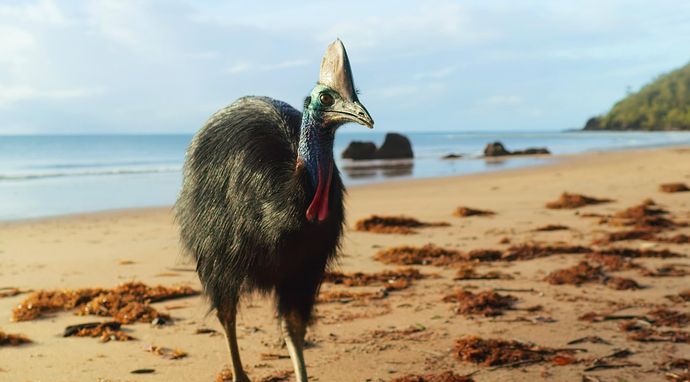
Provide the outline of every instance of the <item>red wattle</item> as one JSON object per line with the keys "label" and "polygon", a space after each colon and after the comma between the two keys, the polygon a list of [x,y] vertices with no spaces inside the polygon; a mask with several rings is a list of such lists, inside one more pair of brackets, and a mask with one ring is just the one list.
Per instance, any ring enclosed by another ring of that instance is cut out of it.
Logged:
{"label": "red wattle", "polygon": [[306,212],[306,216],[307,220],[312,221],[318,218],[318,221],[324,221],[328,215],[328,207],[330,186],[332,178],[332,170],[333,164],[330,160],[327,168],[328,173],[326,177],[323,176],[320,165],[317,165],[317,172],[318,182],[316,191],[312,200]]}

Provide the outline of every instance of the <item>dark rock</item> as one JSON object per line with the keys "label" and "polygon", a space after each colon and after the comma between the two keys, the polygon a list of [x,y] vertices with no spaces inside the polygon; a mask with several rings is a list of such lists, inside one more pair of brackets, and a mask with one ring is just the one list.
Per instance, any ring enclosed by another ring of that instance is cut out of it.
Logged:
{"label": "dark rock", "polygon": [[341,156],[342,158],[347,159],[360,160],[373,159],[376,152],[376,145],[372,142],[352,141],[342,153]]}
{"label": "dark rock", "polygon": [[411,144],[408,138],[403,135],[395,133],[388,133],[381,147],[376,150],[375,159],[402,159],[413,158],[413,153]]}
{"label": "dark rock", "polygon": [[489,157],[506,156],[511,154],[503,145],[501,142],[488,143],[484,150],[484,156]]}
{"label": "dark rock", "polygon": [[461,159],[463,156],[459,154],[450,153],[442,157],[441,159],[449,160],[456,159]]}
{"label": "dark rock", "polygon": [[495,142],[487,144],[484,150],[484,156],[487,157],[514,156],[512,155],[547,155],[551,152],[546,148],[528,148],[524,150],[517,150],[512,152],[506,149],[501,142]]}
{"label": "dark rock", "polygon": [[526,148],[528,149],[514,151],[510,154],[513,155],[541,155],[546,154],[546,155],[550,154],[550,151],[546,148]]}

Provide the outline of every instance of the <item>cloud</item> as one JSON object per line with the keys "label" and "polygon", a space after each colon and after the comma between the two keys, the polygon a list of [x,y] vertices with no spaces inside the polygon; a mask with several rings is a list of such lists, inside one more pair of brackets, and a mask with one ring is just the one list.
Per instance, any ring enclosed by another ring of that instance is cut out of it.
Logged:
{"label": "cloud", "polygon": [[0,108],[5,108],[19,102],[41,100],[50,100],[54,101],[87,97],[103,92],[97,89],[82,89],[78,88],[70,89],[39,89],[28,86],[0,86]]}
{"label": "cloud", "polygon": [[436,79],[436,80],[445,78],[449,76],[455,72],[456,68],[455,66],[450,66],[439,69],[415,74],[413,77],[418,80],[431,79]]}
{"label": "cloud", "polygon": [[524,100],[520,97],[515,95],[495,95],[480,99],[477,103],[481,105],[498,106],[513,106],[517,105],[522,104]]}
{"label": "cloud", "polygon": [[66,24],[67,20],[53,0],[42,0],[41,1],[29,2],[27,1],[12,5],[8,4],[0,4],[0,19],[7,19],[15,21],[26,21],[39,24],[60,25]]}
{"label": "cloud", "polygon": [[299,60],[291,60],[280,62],[273,64],[255,65],[249,62],[240,62],[226,68],[225,72],[229,74],[238,74],[246,72],[255,71],[270,71],[288,68],[302,67],[307,65],[311,62],[308,60],[297,59]]}

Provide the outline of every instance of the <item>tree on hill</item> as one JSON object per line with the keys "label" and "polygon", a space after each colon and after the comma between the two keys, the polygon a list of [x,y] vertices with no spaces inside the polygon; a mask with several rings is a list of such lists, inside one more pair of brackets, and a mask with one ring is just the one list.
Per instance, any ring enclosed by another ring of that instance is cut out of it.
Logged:
{"label": "tree on hill", "polygon": [[584,130],[623,130],[646,131],[681,130],[690,130],[690,63],[683,67],[666,74],[660,76],[636,92],[630,94],[615,104],[606,115],[590,118],[587,122]]}

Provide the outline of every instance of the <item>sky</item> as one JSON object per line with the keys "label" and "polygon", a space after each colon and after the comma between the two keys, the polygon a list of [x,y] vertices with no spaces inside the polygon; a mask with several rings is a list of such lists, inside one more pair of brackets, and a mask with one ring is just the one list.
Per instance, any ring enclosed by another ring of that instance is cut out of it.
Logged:
{"label": "sky", "polygon": [[369,110],[381,131],[480,131],[559,130],[582,127],[589,117],[605,112],[618,100],[661,74],[689,63],[690,1],[583,0],[575,1],[455,1],[431,0],[295,2],[277,1],[242,2],[190,0],[0,0],[0,134],[194,133],[214,111],[245,95],[264,95],[289,102],[298,108],[317,80],[320,61],[327,45],[337,37],[342,39],[348,51],[360,100]]}

